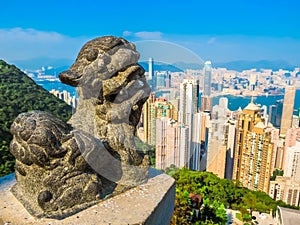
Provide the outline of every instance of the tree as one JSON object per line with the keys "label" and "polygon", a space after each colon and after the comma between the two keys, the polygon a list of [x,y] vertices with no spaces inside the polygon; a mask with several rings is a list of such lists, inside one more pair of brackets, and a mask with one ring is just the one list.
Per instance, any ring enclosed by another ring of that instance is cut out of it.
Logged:
{"label": "tree", "polygon": [[0,60],[0,103],[1,101],[0,115],[0,177],[5,175],[14,171],[14,164],[15,160],[9,150],[9,144],[12,139],[12,136],[9,130],[11,125],[14,120],[20,113],[35,110],[47,111],[66,122],[71,116],[72,112],[72,108],[63,101],[57,98],[41,87],[37,85],[34,81],[16,67],[12,65],[9,65],[2,60]]}
{"label": "tree", "polygon": [[[242,221],[243,220],[247,221],[252,218],[249,212],[250,209],[266,213],[275,212],[278,205],[285,207],[295,208],[299,209],[299,207],[294,207],[286,204],[281,201],[275,201],[265,193],[260,191],[252,191],[242,186],[241,182],[222,179],[209,172],[204,172],[192,171],[185,168],[178,170],[168,168],[168,171],[176,181],[176,195],[175,210],[172,224],[210,224],[211,220],[215,224],[226,224],[227,218],[225,208],[241,210]],[[191,215],[193,216],[193,211],[187,197],[187,193],[201,194],[203,198],[203,203],[200,214],[201,216],[199,221],[193,221]]]}

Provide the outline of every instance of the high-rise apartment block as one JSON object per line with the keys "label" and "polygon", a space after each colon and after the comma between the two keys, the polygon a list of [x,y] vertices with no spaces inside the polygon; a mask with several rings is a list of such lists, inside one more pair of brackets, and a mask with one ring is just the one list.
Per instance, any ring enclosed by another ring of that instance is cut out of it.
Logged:
{"label": "high-rise apartment block", "polygon": [[165,71],[159,71],[161,72],[156,72],[156,89],[161,89],[166,87],[167,75],[169,74]]}
{"label": "high-rise apartment block", "polygon": [[49,92],[54,95],[58,98],[64,101],[69,105],[72,106],[73,109],[77,109],[76,108],[78,104],[78,100],[75,96],[71,96],[70,92],[68,92],[65,90],[61,91],[53,89]]}
{"label": "high-rise apartment block", "polygon": [[156,81],[156,90],[160,89],[169,88],[171,87],[171,75],[169,71],[160,71],[155,73]]}
{"label": "high-rise apartment block", "polygon": [[207,170],[216,174],[222,178],[227,177],[225,178],[232,179],[233,157],[235,139],[235,122],[230,117],[228,107],[228,98],[219,98],[219,105],[214,106],[211,113],[211,117],[209,129],[208,145],[207,154]]}
{"label": "high-rise apartment block", "polygon": [[295,145],[290,147],[287,147],[285,160],[284,175],[286,177],[290,177],[292,180],[300,182],[300,140],[298,141],[297,141]]}
{"label": "high-rise apartment block", "polygon": [[280,167],[277,167],[277,156],[279,157],[281,153],[279,154],[278,155],[278,151],[281,151],[280,146],[282,145],[283,147],[282,141],[283,140],[279,138],[279,129],[272,126],[273,125],[269,123],[268,125],[270,125],[266,128],[266,132],[270,132],[271,134],[271,142],[273,145],[273,150],[271,162],[271,171],[274,171],[275,168],[280,169]]}
{"label": "high-rise apartment block", "polygon": [[211,116],[207,113],[203,112],[199,112],[193,115],[192,130],[190,148],[189,159],[190,161],[189,168],[193,170],[201,170],[201,171],[205,170],[206,166],[206,154],[208,139],[208,129],[210,117]]}
{"label": "high-rise apartment block", "polygon": [[257,84],[257,74],[255,73],[251,73],[249,77],[249,87],[251,91],[254,91]]}
{"label": "high-rise apartment block", "polygon": [[269,194],[275,201],[281,200],[288,204],[296,206],[300,206],[300,183],[299,181],[295,181],[289,177],[277,176],[275,181],[270,181],[270,189]]}
{"label": "high-rise apartment block", "polygon": [[270,190],[269,195],[275,200],[281,200],[289,204],[296,206],[300,206],[300,128],[289,128],[286,133],[283,157],[282,162],[283,160],[282,167],[284,171],[283,176],[277,176],[275,181],[270,181]]}
{"label": "high-rise apartment block", "polygon": [[283,107],[283,100],[281,99],[276,101],[276,104],[269,106],[269,115],[270,121],[273,125],[275,127],[279,128],[281,124],[281,120]]}
{"label": "high-rise apartment block", "polygon": [[179,168],[185,167],[189,167],[188,152],[188,140],[189,128],[185,127],[181,124],[170,119],[165,117],[156,119],[156,168],[164,170],[172,165],[174,165]]}
{"label": "high-rise apartment block", "polygon": [[227,121],[227,110],[226,101],[224,97],[219,100],[219,105],[214,106],[212,110],[211,117],[209,124],[208,149],[207,147],[207,171],[213,172],[213,173],[218,175],[219,177],[224,178],[226,161],[226,154],[225,133]]}
{"label": "high-rise apartment block", "polygon": [[155,146],[156,142],[156,119],[158,118],[165,117],[169,118],[173,120],[177,120],[178,118],[178,113],[176,108],[169,102],[166,99],[162,98],[156,98],[154,93],[151,93],[150,97],[144,105],[143,110],[143,117],[144,137],[144,141],[149,144]]}
{"label": "high-rise apartment block", "polygon": [[260,190],[268,193],[269,189],[269,183],[272,165],[273,144],[271,142],[271,133],[265,130],[267,127],[263,119],[260,114],[260,108],[252,102],[243,110],[238,119],[234,162],[233,175],[233,179],[239,180],[246,187],[253,190]]}
{"label": "high-rise apartment block", "polygon": [[[296,170],[300,171],[300,162],[298,158],[300,156],[298,156],[300,152],[300,143],[299,145],[300,139],[300,128],[289,128],[286,133],[285,140],[282,163],[282,168],[284,171],[284,176],[291,177],[295,177]],[[299,178],[299,183],[300,181],[300,176]]]}
{"label": "high-rise apartment block", "polygon": [[283,138],[279,138],[278,142],[275,144],[277,145],[276,150],[276,158],[274,168],[281,169],[283,168],[284,153],[285,145],[285,140]]}
{"label": "high-rise apartment block", "polygon": [[295,128],[299,128],[300,127],[299,124],[299,116],[295,115],[293,115],[292,122],[292,126],[290,127]]}
{"label": "high-rise apartment block", "polygon": [[285,89],[284,100],[283,104],[283,108],[281,120],[280,131],[280,135],[284,136],[286,133],[287,129],[291,128],[292,124],[292,119],[293,115],[294,107],[295,94],[296,90],[294,86],[286,86]]}
{"label": "high-rise apartment block", "polygon": [[199,107],[199,80],[189,80],[185,79],[180,85],[180,92],[179,115],[179,122],[189,129],[188,140],[188,146],[187,157],[185,160],[189,161],[187,167],[193,170],[200,170],[201,152],[201,142],[203,135],[203,129],[202,127],[203,123],[202,114],[198,113]]}
{"label": "high-rise apartment block", "polygon": [[201,98],[201,111],[211,111],[212,109],[212,98],[210,96],[202,95]]}
{"label": "high-rise apartment block", "polygon": [[198,102],[199,94],[199,81],[197,80],[189,80],[185,79],[181,84],[180,82],[180,93],[179,114],[179,122],[191,127],[192,119],[192,115],[196,113],[197,113],[199,106]]}
{"label": "high-rise apartment block", "polygon": [[287,160],[288,152],[288,148],[292,147],[296,145],[296,142],[300,140],[300,128],[289,128],[288,130],[287,128],[286,134],[284,138],[285,139],[281,138],[281,140],[283,143],[282,153],[282,157],[280,160],[282,161],[281,165],[281,169],[285,169],[291,165],[292,164],[289,164]]}
{"label": "high-rise apartment block", "polygon": [[229,118],[226,124],[224,138],[225,136],[225,138],[224,142],[226,146],[226,155],[225,174],[225,178],[231,180],[232,178],[234,162],[234,152],[236,140],[236,120],[230,119]]}

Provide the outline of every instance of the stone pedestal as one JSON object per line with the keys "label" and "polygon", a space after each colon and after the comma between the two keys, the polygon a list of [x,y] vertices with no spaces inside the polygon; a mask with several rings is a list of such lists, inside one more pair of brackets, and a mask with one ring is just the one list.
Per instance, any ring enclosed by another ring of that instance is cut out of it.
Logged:
{"label": "stone pedestal", "polygon": [[128,225],[130,224],[165,225],[169,224],[173,214],[175,197],[175,182],[173,178],[154,169],[150,169],[150,178],[147,183],[141,185],[131,189],[119,195],[107,199],[78,213],[60,220],[44,218],[39,219],[30,215],[22,205],[17,200],[9,190],[13,184],[15,184],[14,174],[13,174],[0,178],[0,225],[7,223],[7,224],[22,225],[31,224],[60,225],[69,224],[90,225],[94,224],[101,225]]}

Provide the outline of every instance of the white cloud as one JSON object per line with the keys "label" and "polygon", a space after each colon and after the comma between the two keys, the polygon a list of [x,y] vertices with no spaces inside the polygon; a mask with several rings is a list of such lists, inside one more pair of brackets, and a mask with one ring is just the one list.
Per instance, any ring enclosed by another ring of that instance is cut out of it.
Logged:
{"label": "white cloud", "polygon": [[144,40],[155,39],[162,39],[163,33],[158,31],[150,32],[151,31],[146,31],[134,32],[136,33],[129,31],[127,31],[127,30],[123,32],[123,36],[127,37],[131,37]]}
{"label": "white cloud", "polygon": [[123,36],[127,37],[128,36],[132,36],[133,33],[129,31],[127,31],[127,30],[123,32]]}
{"label": "white cloud", "polygon": [[72,37],[66,36],[56,32],[49,32],[32,29],[16,28],[10,29],[0,29],[0,58],[10,61],[17,60],[22,60],[40,57],[59,58],[75,58],[80,48],[84,42],[88,39],[83,37]]}
{"label": "white cloud", "polygon": [[137,32],[134,34],[136,38],[137,37],[143,39],[161,39],[162,37],[162,33],[157,31],[156,32],[140,31],[142,32]]}
{"label": "white cloud", "polygon": [[3,37],[1,38],[17,39],[25,41],[32,41],[49,42],[49,41],[53,42],[57,42],[61,41],[64,37],[60,34],[56,32],[46,32],[40,31],[33,29],[11,28],[13,29],[1,29],[0,32],[0,38]]}
{"label": "white cloud", "polygon": [[285,37],[275,37],[253,36],[231,35],[220,35],[216,36],[204,35],[172,35],[164,34],[164,39],[168,39],[168,41],[174,42],[187,48],[193,51],[203,59],[207,60],[211,60],[214,62],[223,62],[239,60],[253,60],[253,61],[266,59],[267,60],[277,60],[279,59],[284,60],[295,65],[300,65],[300,39]]}
{"label": "white cloud", "polygon": [[213,37],[209,39],[207,43],[210,44],[212,44],[216,42],[217,38],[215,37]]}
{"label": "white cloud", "polygon": [[[214,61],[221,62],[242,59],[250,60],[271,59],[282,59],[298,65],[300,65],[300,39],[287,38],[283,37],[269,37],[241,36],[235,35],[231,36],[221,35],[216,36],[206,35],[171,35],[157,31],[153,32],[146,31],[132,32],[127,30],[123,32],[123,36],[131,41],[143,41],[148,40],[165,41],[181,46],[190,50],[196,54],[201,58]],[[26,60],[45,57],[49,58],[58,59],[64,58],[74,60],[83,44],[92,37],[71,37],[55,32],[49,32],[32,29],[16,28],[10,29],[0,29],[0,58],[10,62],[21,60]],[[171,59],[174,55],[183,55],[180,51],[175,54],[172,47],[167,56]],[[152,47],[149,51],[160,52]]]}

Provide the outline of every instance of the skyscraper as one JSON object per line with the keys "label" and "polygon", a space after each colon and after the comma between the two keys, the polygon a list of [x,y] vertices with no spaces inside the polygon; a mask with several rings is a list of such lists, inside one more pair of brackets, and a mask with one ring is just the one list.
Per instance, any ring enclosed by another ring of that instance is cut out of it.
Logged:
{"label": "skyscraper", "polygon": [[209,124],[209,135],[208,139],[207,158],[207,171],[212,172],[217,175],[221,178],[224,178],[225,171],[226,153],[226,145],[224,141],[225,139],[225,134],[227,119],[226,113],[228,109],[227,110],[226,102],[225,98],[220,98],[219,105],[215,105],[212,110],[211,117]]}
{"label": "skyscraper", "polygon": [[281,150],[280,147],[281,141],[279,137],[279,130],[280,129],[276,128],[269,123],[269,125],[266,131],[271,133],[271,141],[273,145],[272,163],[271,164],[271,171],[274,171],[275,168],[280,168],[275,166],[277,166],[277,156],[280,157],[281,152],[277,152]]}
{"label": "skyscraper", "polygon": [[252,92],[253,90],[254,92],[255,88],[257,81],[257,74],[255,73],[251,73],[249,77],[249,87]]}
{"label": "skyscraper", "polygon": [[159,71],[161,72],[157,72],[156,75],[156,89],[161,89],[166,88],[167,76],[168,75],[167,71]]}
{"label": "skyscraper", "polygon": [[179,168],[186,167],[188,162],[186,161],[187,145],[187,140],[188,128],[186,128],[179,123],[166,117],[158,118],[156,120],[156,169],[165,169],[173,164],[174,165]]}
{"label": "skyscraper", "polygon": [[269,182],[271,173],[272,163],[273,144],[271,142],[271,133],[266,130],[267,127],[263,119],[260,114],[260,108],[252,102],[248,104],[248,105],[239,116],[238,121],[238,126],[236,136],[236,141],[234,162],[233,175],[233,179],[239,180],[246,187],[253,190],[260,190],[268,193],[269,189]]}
{"label": "skyscraper", "polygon": [[300,141],[296,141],[295,145],[287,148],[285,162],[286,160],[284,171],[284,176],[286,177],[290,177],[295,181],[300,182]]}
{"label": "skyscraper", "polygon": [[188,159],[190,160],[189,169],[193,170],[197,170],[200,171],[202,166],[203,162],[202,158],[204,149],[202,138],[202,134],[203,135],[207,136],[202,132],[207,132],[205,127],[201,126],[206,124],[204,120],[205,120],[204,112],[194,113],[193,116],[191,137],[190,142],[191,140],[190,147],[190,154]]}
{"label": "skyscraper", "polygon": [[211,87],[212,71],[212,65],[211,61],[206,61],[204,65],[204,69],[202,70],[204,70],[203,85],[203,95],[210,96],[211,94]]}
{"label": "skyscraper", "polygon": [[282,100],[277,100],[275,105],[273,105],[269,106],[269,115],[270,121],[273,125],[275,127],[279,128],[281,124],[281,119],[283,107],[283,100],[281,99]]}
{"label": "skyscraper", "polygon": [[154,76],[153,63],[153,58],[149,58],[148,65],[149,79],[152,80]]}
{"label": "skyscraper", "polygon": [[[188,140],[187,144],[188,144],[187,148],[188,150],[187,155],[187,159],[189,162],[187,167],[193,169],[199,167],[193,164],[196,160],[198,163],[200,159],[195,159],[192,157],[200,157],[200,155],[196,154],[195,149],[201,151],[194,145],[198,145],[191,140],[196,139],[191,135],[195,134],[199,134],[196,132],[200,132],[200,125],[196,128],[194,122],[197,121],[195,117],[198,109],[199,87],[199,80],[189,80],[185,79],[180,85],[180,93],[179,116],[179,122],[183,124],[185,127],[189,128]],[[198,128],[199,130],[194,130]]]}
{"label": "skyscraper", "polygon": [[281,120],[280,131],[280,135],[286,135],[286,133],[287,129],[291,128],[292,122],[293,113],[294,107],[295,94],[296,90],[294,86],[286,86],[285,89],[284,100],[283,104],[283,108]]}
{"label": "skyscraper", "polygon": [[201,98],[201,111],[211,111],[212,109],[212,98],[210,96],[202,95]]}
{"label": "skyscraper", "polygon": [[143,119],[144,137],[144,141],[149,144],[154,145],[155,143],[155,121],[156,117],[155,108],[154,110],[153,104],[155,101],[155,94],[153,93],[151,93],[148,99],[145,103],[143,107],[143,113],[142,115]]}
{"label": "skyscraper", "polygon": [[225,174],[225,178],[230,179],[231,181],[232,177],[234,164],[234,152],[235,146],[236,128],[236,120],[228,120],[226,126],[225,135],[225,139],[224,141],[226,145],[226,155]]}
{"label": "skyscraper", "polygon": [[192,119],[192,115],[196,113],[198,108],[199,85],[199,80],[189,80],[185,79],[181,84],[180,82],[180,94],[179,115],[179,122],[180,122],[190,127],[191,127]]}
{"label": "skyscraper", "polygon": [[232,179],[233,157],[234,146],[235,134],[235,122],[230,120],[228,117],[228,98],[219,98],[219,105],[215,105],[212,110],[210,123],[209,130],[208,147],[207,152],[207,171],[212,172],[222,178],[227,177],[225,178]]}
{"label": "skyscraper", "polygon": [[148,73],[149,73],[148,77],[150,85],[152,89],[152,91],[155,91],[156,89],[156,78],[154,72],[154,62],[153,58],[149,58],[148,65]]}
{"label": "skyscraper", "polygon": [[283,168],[284,172],[283,176],[277,176],[275,181],[270,181],[270,191],[269,195],[276,200],[281,200],[287,203],[292,205],[299,206],[300,204],[300,128],[289,128],[286,133],[284,151],[284,159]]}
{"label": "skyscraper", "polygon": [[283,149],[282,160],[282,169],[287,170],[287,168],[291,166],[287,159],[289,154],[288,149],[288,148],[292,147],[296,145],[297,140],[300,140],[300,128],[288,128],[286,134],[284,141],[285,141]]}

